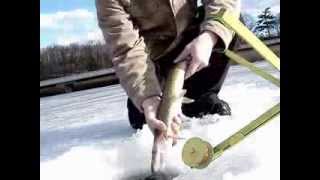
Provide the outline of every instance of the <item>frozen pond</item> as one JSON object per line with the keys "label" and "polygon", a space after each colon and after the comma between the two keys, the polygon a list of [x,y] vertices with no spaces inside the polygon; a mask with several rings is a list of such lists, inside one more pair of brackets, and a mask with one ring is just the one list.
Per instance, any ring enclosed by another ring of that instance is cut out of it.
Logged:
{"label": "frozen pond", "polygon": [[[151,149],[153,140],[151,133],[145,125],[143,130],[137,132],[131,129],[128,123],[126,105],[127,96],[119,85],[105,87],[48,97],[40,98],[40,113],[41,147],[40,162],[41,170],[40,176],[41,180],[141,180],[150,174]],[[209,165],[205,170],[192,170],[183,164],[181,157],[181,150],[185,140],[181,140],[174,148],[172,154],[172,160],[169,164],[169,169],[174,174],[180,174],[174,179],[179,180],[246,180],[251,179],[258,180],[275,180],[280,179],[280,120],[279,116],[236,146],[228,151],[220,158]],[[229,102],[233,113],[232,117],[207,116],[201,119],[193,119],[185,124],[180,136],[187,138],[198,136],[208,141],[213,145],[217,144],[265,111],[280,101],[280,89],[263,79],[251,73],[246,69],[239,66],[233,66],[230,71],[225,84],[219,96]],[[256,64],[279,78],[279,73],[265,63]]]}

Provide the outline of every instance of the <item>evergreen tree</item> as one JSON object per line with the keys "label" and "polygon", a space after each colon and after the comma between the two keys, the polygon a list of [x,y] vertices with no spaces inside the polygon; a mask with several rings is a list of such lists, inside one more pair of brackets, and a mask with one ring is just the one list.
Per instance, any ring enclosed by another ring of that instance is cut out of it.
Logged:
{"label": "evergreen tree", "polygon": [[280,36],[280,13],[278,13],[276,17],[277,19],[277,28],[278,36]]}
{"label": "evergreen tree", "polygon": [[[263,10],[261,14],[258,15],[258,19],[255,26],[254,31],[258,36],[267,37],[271,37],[271,30],[276,29],[277,29],[277,20],[276,16],[274,16],[271,12],[270,7],[269,7],[264,10]],[[265,36],[265,32],[267,32],[267,36]]]}

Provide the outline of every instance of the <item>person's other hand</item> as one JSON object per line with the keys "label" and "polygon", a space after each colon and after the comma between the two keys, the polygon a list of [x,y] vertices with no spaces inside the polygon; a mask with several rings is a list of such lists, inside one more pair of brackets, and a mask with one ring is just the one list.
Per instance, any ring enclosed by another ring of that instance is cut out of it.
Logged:
{"label": "person's other hand", "polygon": [[181,119],[178,113],[173,120],[170,126],[170,130],[165,124],[165,123],[157,118],[157,114],[161,99],[157,96],[155,96],[145,99],[142,104],[146,121],[150,129],[154,134],[155,129],[156,130],[160,131],[165,137],[169,137],[173,139],[173,143],[175,144],[180,130],[181,123]]}
{"label": "person's other hand", "polygon": [[185,63],[187,63],[186,73],[185,78],[186,79],[190,77],[194,74],[199,71],[203,68],[208,66],[213,47],[217,43],[218,39],[217,35],[211,32],[207,31],[205,31],[187,45],[174,62],[175,63],[186,60],[185,61]]}
{"label": "person's other hand", "polygon": [[157,113],[159,106],[161,100],[159,96],[154,96],[149,98],[148,98],[143,101],[142,105],[146,121],[151,131],[154,133],[155,130],[158,130],[162,132],[165,132],[167,129],[166,125],[161,120],[157,119]]}

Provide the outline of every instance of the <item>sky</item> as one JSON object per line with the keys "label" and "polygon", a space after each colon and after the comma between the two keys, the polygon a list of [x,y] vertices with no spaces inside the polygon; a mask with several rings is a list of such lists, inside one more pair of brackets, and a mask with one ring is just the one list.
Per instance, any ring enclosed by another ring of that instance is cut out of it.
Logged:
{"label": "sky", "polygon": [[[95,3],[95,0],[40,0],[40,44],[41,48],[49,46],[54,44],[63,45],[67,45],[73,43],[84,43],[90,41],[97,41],[104,42],[103,37],[97,23]],[[280,11],[280,0],[242,0],[242,11],[246,12],[255,16],[262,10],[267,7],[271,7],[272,11],[276,12],[276,13]]]}

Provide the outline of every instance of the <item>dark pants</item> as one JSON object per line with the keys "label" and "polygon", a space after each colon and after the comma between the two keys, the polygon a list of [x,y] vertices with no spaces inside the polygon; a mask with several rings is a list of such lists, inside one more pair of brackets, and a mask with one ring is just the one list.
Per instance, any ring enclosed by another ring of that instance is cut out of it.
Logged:
{"label": "dark pants", "polygon": [[[217,52],[213,52],[210,58],[209,65],[198,72],[185,81],[184,87],[187,91],[185,96],[195,100],[202,99],[210,96],[213,104],[222,86],[228,71],[230,64],[229,59],[222,53]],[[193,25],[188,28],[184,33],[182,42],[173,50],[163,57],[155,63],[160,82],[161,81],[165,80],[168,71],[172,65],[173,60],[177,57],[187,44],[199,35],[200,32],[199,27],[202,18],[201,16],[194,20]],[[142,128],[142,126],[145,122],[144,115],[138,111],[129,98],[127,103],[129,118],[130,123],[133,128]],[[192,107],[192,104],[184,106],[187,108],[182,107],[182,111],[186,114],[188,114],[189,109],[194,111],[196,108],[205,111],[205,107]],[[235,45],[236,39],[235,37],[228,49],[233,49]]]}

